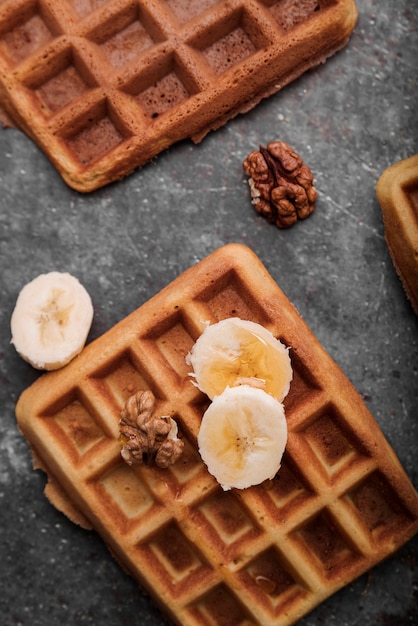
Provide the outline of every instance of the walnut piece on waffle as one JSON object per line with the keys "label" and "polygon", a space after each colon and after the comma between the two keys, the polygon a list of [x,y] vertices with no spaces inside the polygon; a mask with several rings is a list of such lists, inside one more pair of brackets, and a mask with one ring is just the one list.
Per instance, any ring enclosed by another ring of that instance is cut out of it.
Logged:
{"label": "walnut piece on waffle", "polygon": [[383,172],[376,185],[376,193],[381,207],[385,231],[385,238],[396,271],[401,281],[406,294],[410,301],[416,314],[418,315],[418,153],[410,158],[397,162]]}
{"label": "walnut piece on waffle", "polygon": [[40,146],[67,183],[76,190],[88,192],[125,176],[177,141],[188,138],[197,143],[210,131],[218,128],[235,116],[251,109],[262,99],[276,92],[309,69],[323,62],[347,43],[357,20],[355,0],[237,0],[226,2],[211,0],[103,0],[96,2],[89,0],[4,0],[0,4],[0,101],[9,117]]}
{"label": "walnut piece on waffle", "polygon": [[[37,462],[53,481],[48,496],[62,510],[99,532],[115,557],[155,599],[172,622],[185,626],[266,625],[282,626],[292,624],[331,594],[390,555],[418,531],[418,495],[367,407],[345,375],[326,352],[254,253],[240,244],[228,244],[179,276],[176,280],[91,344],[64,369],[45,374],[21,395],[16,408],[18,425],[30,444]],[[210,400],[191,382],[185,357],[208,323],[235,316],[262,324],[289,347],[294,376],[285,404],[288,426],[288,442],[279,474],[272,480],[249,489],[224,491],[206,469],[197,451],[197,437],[202,415]],[[163,470],[154,465],[127,465],[120,456],[119,416],[127,399],[140,389],[150,389],[158,400],[162,414],[174,417],[185,449],[178,462]]]}

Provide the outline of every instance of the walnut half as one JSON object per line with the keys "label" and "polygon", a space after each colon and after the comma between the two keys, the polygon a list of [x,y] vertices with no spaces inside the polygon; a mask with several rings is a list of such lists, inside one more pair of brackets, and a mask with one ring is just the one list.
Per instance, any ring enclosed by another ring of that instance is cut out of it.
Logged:
{"label": "walnut half", "polygon": [[171,417],[158,415],[156,411],[157,407],[157,402],[153,393],[148,390],[141,390],[129,398],[121,412],[121,416],[119,424],[121,448],[121,455],[125,462],[130,465],[154,461],[158,467],[165,468],[176,462],[183,452],[184,442],[177,437],[177,424]]}
{"label": "walnut half", "polygon": [[311,171],[296,152],[284,142],[269,142],[266,149],[261,145],[258,151],[254,151],[249,154],[243,163],[244,172],[249,176],[249,183],[253,205],[257,212],[281,229],[291,227],[299,219],[305,219],[314,211],[317,195]]}

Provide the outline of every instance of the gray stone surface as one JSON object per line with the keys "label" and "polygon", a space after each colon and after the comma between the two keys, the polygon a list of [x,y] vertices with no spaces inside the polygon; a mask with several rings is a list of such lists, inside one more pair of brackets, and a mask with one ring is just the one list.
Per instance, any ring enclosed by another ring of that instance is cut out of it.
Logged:
{"label": "gray stone surface", "polygon": [[[175,146],[125,180],[86,196],[67,188],[40,150],[18,130],[0,131],[0,559],[0,622],[6,626],[97,625],[105,626],[164,625],[162,616],[114,561],[98,536],[74,525],[52,507],[43,495],[44,474],[32,471],[29,449],[15,426],[14,407],[19,395],[39,374],[21,360],[10,344],[10,318],[19,290],[37,274],[54,269],[74,273],[84,284],[94,300],[95,316],[89,340],[96,338],[194,263],[227,242],[240,242],[252,247],[317,336],[359,390],[416,487],[418,430],[418,320],[405,296],[387,250],[375,186],[380,174],[391,164],[418,152],[417,110],[418,4],[409,0],[358,0],[360,19],[348,47],[327,62],[195,146],[186,141]],[[351,584],[299,622],[303,626],[385,626],[415,624],[418,620],[418,541],[414,539],[389,560]],[[303,156],[315,175],[319,198],[314,216],[286,231],[280,231],[253,212],[241,163],[249,151],[276,138],[288,142]]]}

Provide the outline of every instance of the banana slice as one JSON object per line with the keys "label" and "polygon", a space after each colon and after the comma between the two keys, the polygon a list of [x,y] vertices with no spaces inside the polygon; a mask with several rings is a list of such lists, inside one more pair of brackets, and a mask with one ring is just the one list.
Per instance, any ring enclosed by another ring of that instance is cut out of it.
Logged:
{"label": "banana slice", "polygon": [[11,320],[12,341],[18,353],[35,368],[40,369],[53,370],[62,367],[80,353],[85,344],[93,317],[93,306],[90,296],[77,278],[68,273],[51,272],[39,276],[23,287],[18,296]]}
{"label": "banana slice", "polygon": [[225,389],[221,395],[215,397],[204,414],[198,436],[199,452],[209,471],[226,491],[232,488],[244,489],[274,477],[280,467],[282,457],[287,441],[287,425],[283,405],[270,395],[260,389],[246,385]]}
{"label": "banana slice", "polygon": [[196,386],[211,399],[220,394],[227,387],[246,384],[261,388],[281,402],[288,393],[293,374],[288,349],[282,342],[276,339],[272,333],[262,326],[254,322],[233,317],[223,320],[207,327],[194,345],[187,358],[187,363],[193,367]]}

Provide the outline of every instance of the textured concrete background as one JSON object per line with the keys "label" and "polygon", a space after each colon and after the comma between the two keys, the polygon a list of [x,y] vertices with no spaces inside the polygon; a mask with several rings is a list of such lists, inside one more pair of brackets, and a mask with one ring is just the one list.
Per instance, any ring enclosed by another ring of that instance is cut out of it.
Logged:
{"label": "textured concrete background", "polygon": [[[390,164],[418,153],[418,4],[412,0],[358,0],[359,22],[348,46],[326,63],[196,145],[180,143],[125,180],[90,195],[80,195],[67,187],[37,147],[17,130],[0,131],[0,569],[1,575],[0,622],[6,626],[96,625],[109,626],[149,625],[163,626],[164,620],[110,556],[99,537],[74,525],[52,507],[43,495],[44,474],[32,471],[29,449],[15,427],[14,406],[21,391],[40,375],[20,359],[10,344],[10,317],[20,288],[38,274],[52,270],[69,271],[79,278],[93,297],[95,313],[90,339],[94,339],[149,298],[184,270],[226,242],[241,242],[252,248],[362,395],[414,483],[418,487],[418,320],[405,296],[387,250],[375,186],[380,175]],[[418,541],[414,539],[389,560],[345,588],[300,622],[302,626],[406,625],[418,622]],[[319,198],[314,215],[287,231],[280,231],[253,212],[241,163],[249,151],[271,140],[285,140],[299,152],[314,172]]]}

